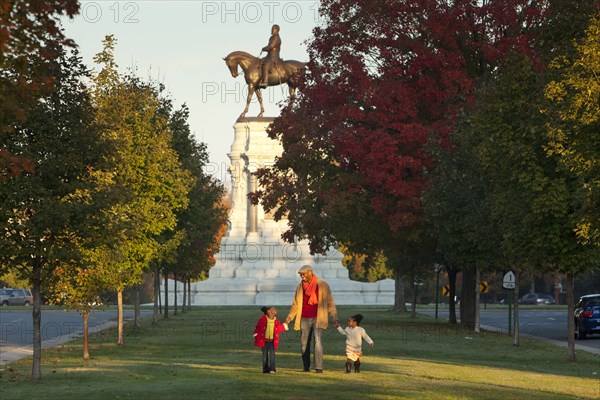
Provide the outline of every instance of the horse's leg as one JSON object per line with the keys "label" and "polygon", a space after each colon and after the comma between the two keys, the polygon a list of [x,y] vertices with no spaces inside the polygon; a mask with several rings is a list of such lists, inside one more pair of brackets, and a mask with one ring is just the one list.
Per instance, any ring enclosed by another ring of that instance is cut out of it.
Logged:
{"label": "horse's leg", "polygon": [[293,86],[288,85],[290,98],[293,99],[295,96],[296,90],[296,88],[297,87]]}
{"label": "horse's leg", "polygon": [[255,91],[255,88],[253,84],[248,84],[248,91],[247,100],[245,108],[243,112],[240,116],[240,118],[244,118],[246,114],[248,111],[251,100],[253,95]]}
{"label": "horse's leg", "polygon": [[257,88],[255,92],[258,99],[261,111],[258,115],[257,117],[262,117],[264,112],[261,89],[259,88]]}

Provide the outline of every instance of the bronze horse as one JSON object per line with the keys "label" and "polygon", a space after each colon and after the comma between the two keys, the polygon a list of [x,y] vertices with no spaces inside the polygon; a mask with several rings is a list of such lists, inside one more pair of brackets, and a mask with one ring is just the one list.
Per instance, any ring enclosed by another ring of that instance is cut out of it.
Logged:
{"label": "bronze horse", "polygon": [[[244,71],[245,79],[248,86],[248,93],[246,106],[240,118],[245,117],[253,95],[255,92],[260,105],[261,111],[258,117],[262,117],[264,112],[261,90],[263,88],[259,86],[261,78],[261,59],[243,51],[234,51],[224,58],[226,64],[234,78],[238,76],[238,65]],[[279,85],[284,83],[288,83],[290,97],[294,98],[296,89],[298,85],[298,75],[304,68],[306,64],[295,60],[285,60],[280,63],[280,67],[274,69],[269,75],[268,86],[274,86]]]}

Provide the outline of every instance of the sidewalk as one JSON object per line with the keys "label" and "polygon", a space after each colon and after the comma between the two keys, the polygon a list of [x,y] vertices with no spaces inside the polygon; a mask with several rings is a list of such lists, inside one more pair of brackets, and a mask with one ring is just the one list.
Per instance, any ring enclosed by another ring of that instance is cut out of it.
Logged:
{"label": "sidewalk", "polygon": [[[532,335],[524,333],[520,333],[520,336],[534,339],[538,340],[561,347],[567,348],[568,343],[561,341],[546,338]],[[597,348],[591,348],[586,346],[582,346],[576,342],[575,345],[575,351],[583,351],[598,355],[600,355],[600,346]],[[496,326],[480,325],[481,329],[493,332],[497,332],[507,334],[509,332],[505,329],[500,329]]]}
{"label": "sidewalk", "polygon": [[[0,342],[0,372],[3,366],[21,359],[33,356],[33,346],[31,345],[18,347],[19,346],[9,345],[4,342]],[[53,338],[42,342],[42,349],[50,348],[70,342],[72,340],[77,339],[83,336],[83,330],[79,330],[69,334]],[[118,322],[114,321],[109,321],[99,325],[89,328],[89,334],[95,333],[116,326]]]}

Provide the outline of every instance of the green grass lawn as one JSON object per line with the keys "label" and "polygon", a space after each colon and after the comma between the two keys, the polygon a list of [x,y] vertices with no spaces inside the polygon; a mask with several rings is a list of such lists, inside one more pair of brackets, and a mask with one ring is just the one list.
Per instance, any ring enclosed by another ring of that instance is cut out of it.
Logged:
{"label": "green grass lawn", "polygon": [[[83,362],[81,340],[43,352],[43,381],[35,383],[30,380],[31,360],[23,360],[4,367],[0,375],[0,399],[179,399],[350,399],[600,399],[600,356],[582,352],[577,352],[578,362],[566,362],[566,349],[523,337],[520,348],[513,347],[511,338],[496,333],[470,334],[441,321],[392,313],[384,307],[339,306],[340,320],[345,321],[348,315],[359,312],[366,316],[362,325],[375,341],[374,349],[364,343],[361,373],[344,374],[344,338],[331,328],[324,335],[325,373],[302,373],[299,333],[294,331],[283,333],[277,355],[277,374],[262,374],[260,349],[253,347],[252,332],[261,313],[258,307],[195,308],[192,312],[172,317],[153,326],[146,319],[140,331],[126,330],[125,345],[117,348],[115,330],[108,330],[92,336],[90,345],[91,361]],[[280,307],[281,320],[288,308]]]}

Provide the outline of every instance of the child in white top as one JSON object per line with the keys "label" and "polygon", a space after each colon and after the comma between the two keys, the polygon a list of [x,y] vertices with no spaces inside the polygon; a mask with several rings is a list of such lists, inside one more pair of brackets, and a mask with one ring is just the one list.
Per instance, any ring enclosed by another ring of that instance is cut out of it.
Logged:
{"label": "child in white top", "polygon": [[347,358],[345,368],[346,373],[350,373],[352,362],[354,362],[355,372],[360,372],[360,358],[362,355],[362,338],[372,347],[374,346],[374,342],[368,335],[365,330],[361,327],[359,325],[363,318],[362,314],[357,314],[350,317],[349,316],[348,325],[344,330],[338,324],[336,327],[340,334],[347,336],[346,343],[346,354]]}

